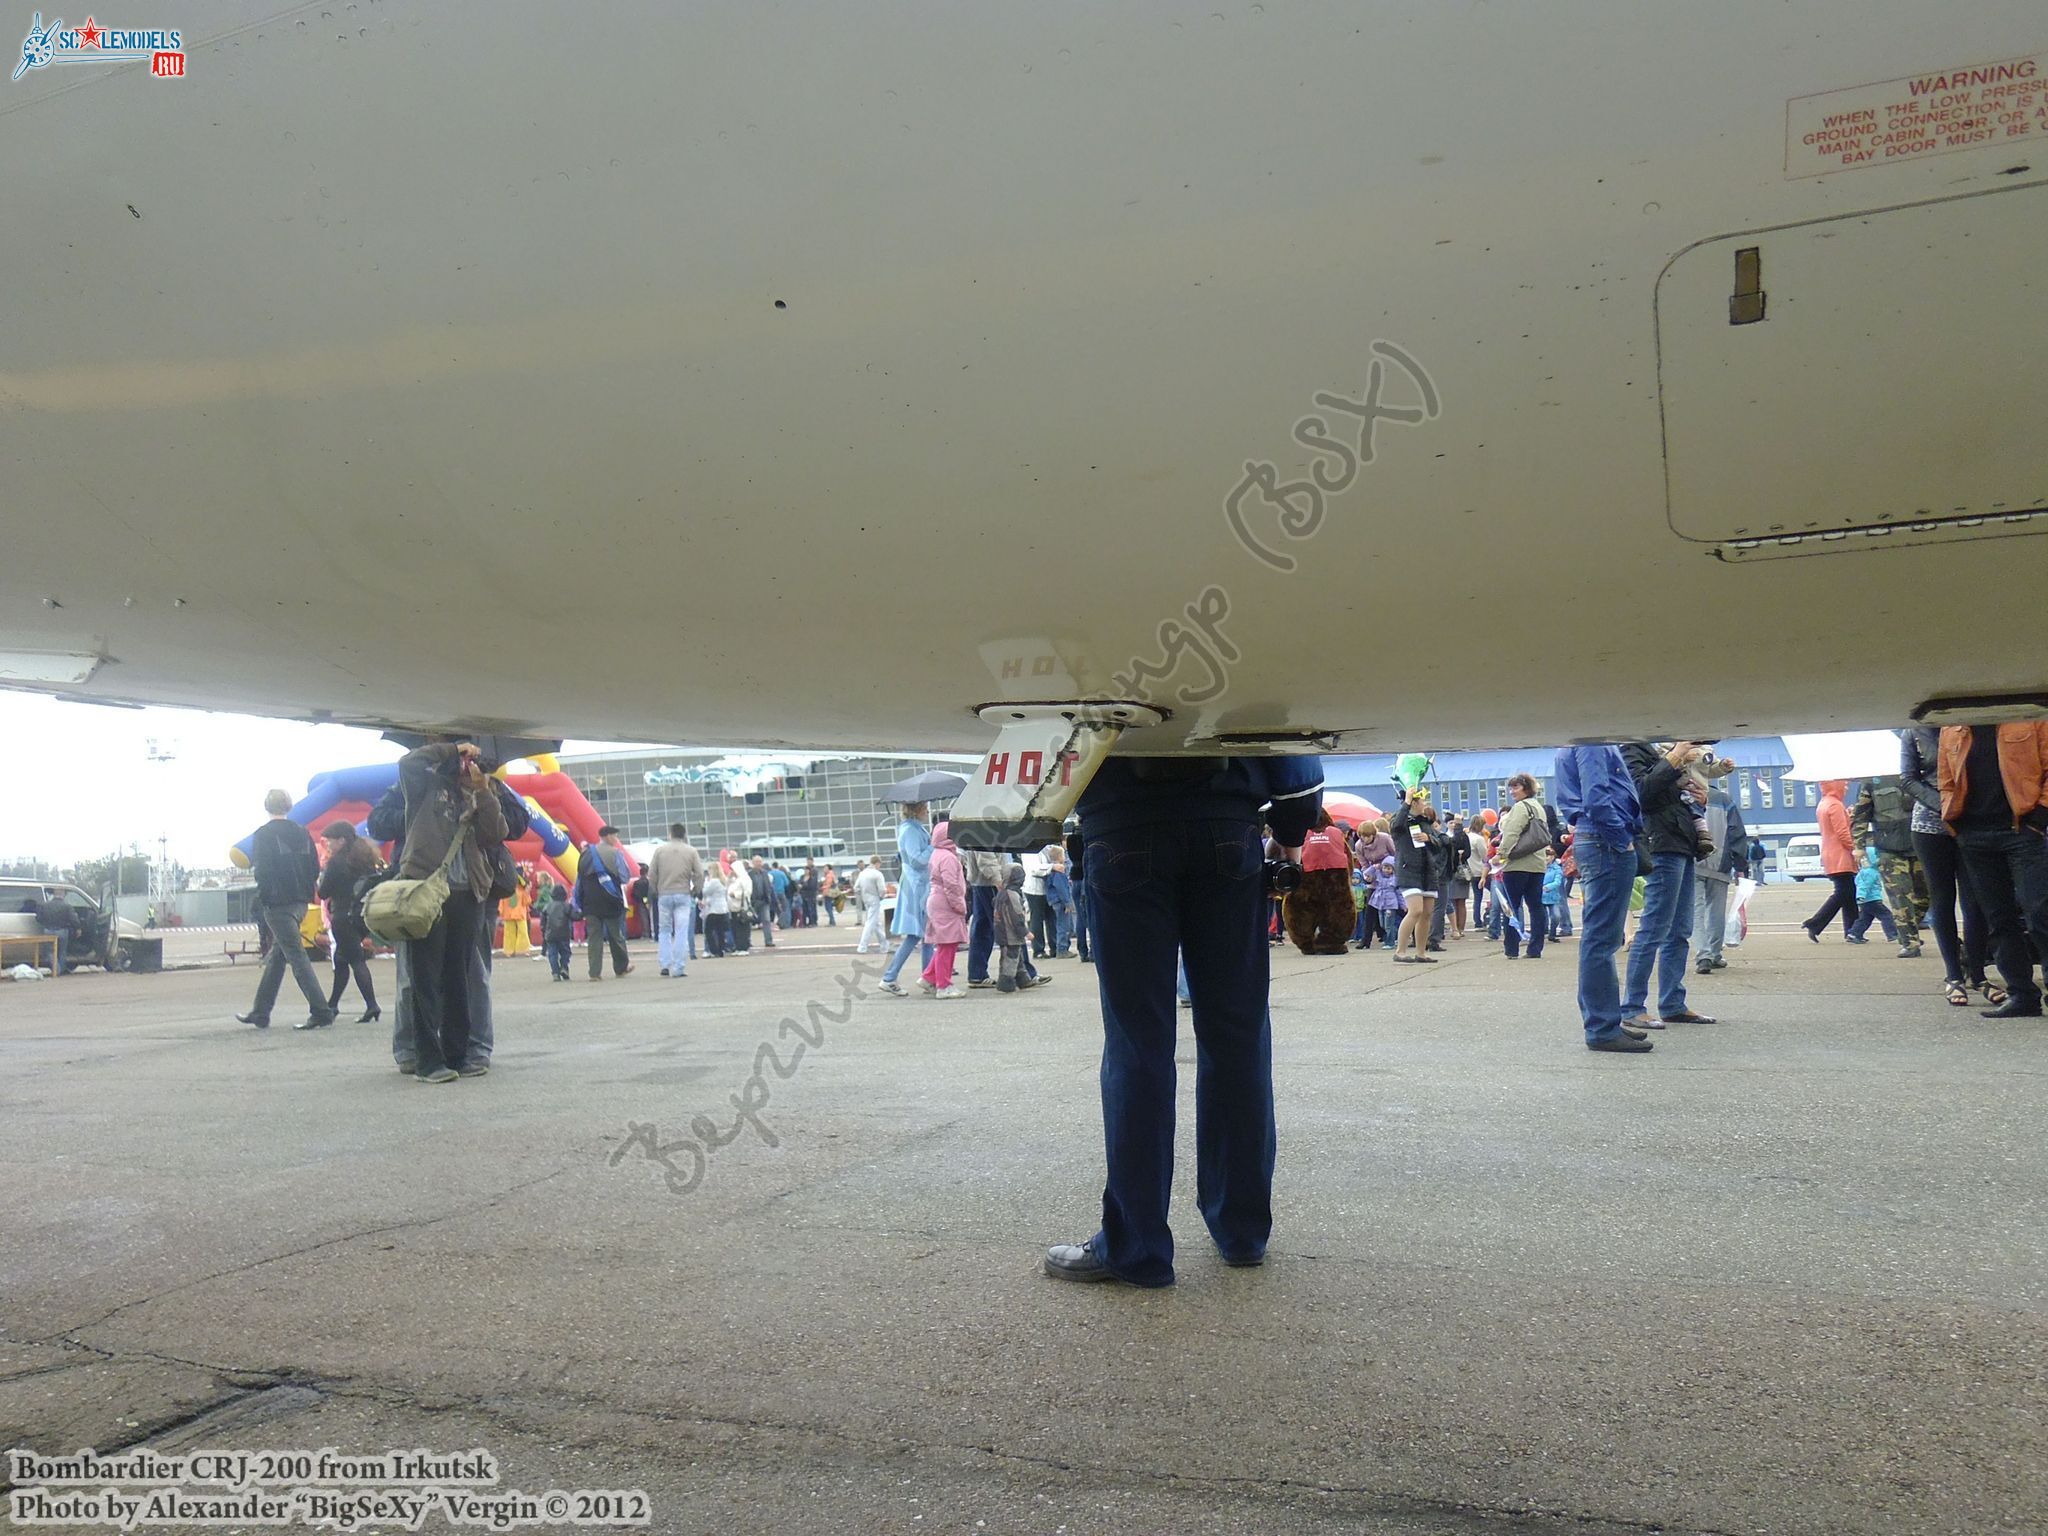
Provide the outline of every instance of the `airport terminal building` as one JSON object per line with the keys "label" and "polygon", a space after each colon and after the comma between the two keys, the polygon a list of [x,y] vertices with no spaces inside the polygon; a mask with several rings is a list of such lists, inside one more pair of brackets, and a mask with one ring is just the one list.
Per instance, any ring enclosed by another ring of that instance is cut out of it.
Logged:
{"label": "airport terminal building", "polygon": [[[1775,854],[1787,838],[1815,831],[1819,784],[1790,777],[1794,756],[1781,736],[1721,740],[1715,749],[1738,766],[1726,783],[1752,836],[1761,837]],[[1432,797],[1441,808],[1467,816],[1485,808],[1507,805],[1506,780],[1515,773],[1527,772],[1537,780],[1546,803],[1553,798],[1555,748],[1496,751],[1458,751],[1436,754],[1430,779]],[[1393,754],[1345,754],[1324,757],[1325,782],[1332,789],[1354,792],[1377,806],[1392,809]]]}
{"label": "airport terminal building", "polygon": [[683,822],[693,843],[708,854],[727,847],[797,862],[810,855],[843,866],[882,852],[893,872],[897,811],[877,799],[890,784],[933,768],[965,774],[976,760],[970,756],[794,753],[653,748],[560,758],[561,768],[629,845],[664,840],[672,823]]}

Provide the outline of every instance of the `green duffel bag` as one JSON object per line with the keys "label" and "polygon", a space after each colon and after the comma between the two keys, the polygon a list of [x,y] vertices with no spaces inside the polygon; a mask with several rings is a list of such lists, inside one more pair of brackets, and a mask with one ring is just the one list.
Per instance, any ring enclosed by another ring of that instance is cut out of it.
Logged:
{"label": "green duffel bag", "polygon": [[419,879],[391,878],[371,888],[363,907],[363,925],[374,938],[386,943],[420,939],[427,935],[438,921],[450,892],[449,871],[464,843],[469,829],[469,814],[465,813],[443,861],[429,876]]}

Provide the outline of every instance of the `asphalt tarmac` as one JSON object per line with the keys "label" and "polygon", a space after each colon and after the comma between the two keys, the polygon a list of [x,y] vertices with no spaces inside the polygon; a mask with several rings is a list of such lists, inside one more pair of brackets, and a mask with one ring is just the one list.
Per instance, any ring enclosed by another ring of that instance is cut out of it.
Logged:
{"label": "asphalt tarmac", "polygon": [[1176,1288],[1066,1285],[1039,1273],[1042,1248],[1094,1230],[1102,1175],[1093,971],[1055,960],[1046,989],[942,1002],[877,995],[832,928],[663,980],[643,947],[631,977],[553,984],[537,961],[499,962],[495,1070],[439,1088],[394,1073],[384,1024],[260,1032],[233,1023],[256,979],[250,967],[0,985],[0,1443],[41,1449],[489,1450],[503,1488],[644,1490],[655,1531],[931,1533],[2042,1532],[2048,1521],[2048,1144],[2041,1131],[2048,1025],[1987,1022],[1940,999],[1938,964],[1785,932],[1819,897],[1812,888],[1767,888],[1756,933],[1692,999],[1721,1023],[1672,1028],[1647,1058],[1591,1055],[1578,1043],[1573,942],[1512,964],[1477,937],[1452,944],[1436,968],[1276,952],[1273,1009],[1281,1133],[1274,1245],[1264,1269],[1226,1269],[1192,1208],[1192,1041],[1184,1036]]}

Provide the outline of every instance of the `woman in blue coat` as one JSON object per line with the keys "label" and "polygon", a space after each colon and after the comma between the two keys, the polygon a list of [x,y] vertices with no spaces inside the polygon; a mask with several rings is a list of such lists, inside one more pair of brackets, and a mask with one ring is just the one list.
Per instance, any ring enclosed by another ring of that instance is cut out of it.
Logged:
{"label": "woman in blue coat", "polygon": [[930,808],[925,803],[905,804],[896,838],[901,869],[891,932],[902,940],[886,969],[879,989],[896,996],[909,995],[898,983],[898,976],[911,952],[922,949],[921,963],[929,964],[930,948],[922,945],[929,880],[932,840],[927,822]]}

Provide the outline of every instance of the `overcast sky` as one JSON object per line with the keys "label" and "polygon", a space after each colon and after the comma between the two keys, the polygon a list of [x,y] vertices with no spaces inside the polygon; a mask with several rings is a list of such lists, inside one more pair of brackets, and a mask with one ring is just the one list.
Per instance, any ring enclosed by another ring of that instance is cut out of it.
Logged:
{"label": "overcast sky", "polygon": [[[265,791],[278,786],[298,797],[316,772],[397,760],[403,750],[368,730],[175,709],[122,709],[63,702],[39,695],[0,691],[0,858],[39,857],[65,864],[136,844],[152,858],[162,835],[172,859],[192,869],[225,867],[229,848],[262,821]],[[1814,752],[1814,777],[1884,771],[1883,758],[1896,765],[1895,748],[1885,732],[1787,737],[1802,757]],[[568,742],[564,753],[595,751],[620,744]],[[152,750],[168,756],[152,762]]]}
{"label": "overcast sky", "polygon": [[[67,864],[138,843],[153,858],[159,836],[167,838],[170,857],[190,868],[221,868],[228,864],[228,848],[263,821],[262,797],[272,786],[303,795],[310,777],[322,771],[397,760],[404,750],[368,730],[175,709],[122,709],[63,702],[34,694],[0,691],[0,858],[39,857]],[[606,744],[570,742],[564,752],[600,750]],[[150,761],[151,743],[170,760]]]}

